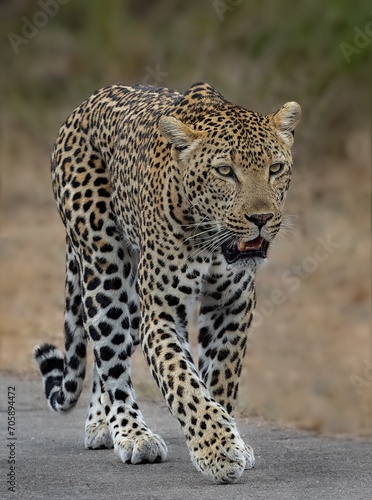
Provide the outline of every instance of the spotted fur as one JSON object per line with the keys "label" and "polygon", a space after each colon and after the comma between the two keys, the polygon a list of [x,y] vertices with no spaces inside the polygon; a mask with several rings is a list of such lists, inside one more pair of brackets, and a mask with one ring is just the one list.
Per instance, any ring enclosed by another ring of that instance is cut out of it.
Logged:
{"label": "spotted fur", "polygon": [[[92,449],[113,447],[124,463],[156,462],[166,459],[167,449],[163,440],[149,429],[136,402],[130,372],[130,359],[134,349],[140,343],[154,378],[170,410],[182,427],[193,464],[205,475],[220,482],[232,482],[240,477],[244,469],[254,467],[253,449],[242,441],[232,416],[247,338],[255,303],[255,270],[265,256],[261,243],[268,246],[280,228],[281,210],[289,184],[292,166],[291,151],[294,129],[301,115],[298,103],[288,102],[276,113],[264,116],[229,103],[209,85],[200,83],[192,86],[185,94],[162,88],[116,85],[99,90],[74,111],[60,130],[52,157],[53,189],[67,237],[65,331],[65,355],[47,343],[36,348],[35,355],[43,378],[46,397],[52,409],[65,412],[77,403],[85,373],[86,339],[91,340],[95,358],[92,395],[86,425],[85,446]],[[188,327],[196,302],[200,302],[199,329],[199,367],[193,360],[188,340]]]}

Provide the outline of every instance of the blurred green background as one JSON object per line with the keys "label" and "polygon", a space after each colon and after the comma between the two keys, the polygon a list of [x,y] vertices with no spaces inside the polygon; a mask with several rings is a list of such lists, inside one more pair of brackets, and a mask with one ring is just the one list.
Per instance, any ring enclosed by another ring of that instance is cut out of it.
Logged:
{"label": "blurred green background", "polygon": [[[71,110],[98,88],[115,83],[143,83],[186,90],[193,82],[204,80],[216,87],[228,100],[263,113],[270,113],[289,100],[297,100],[303,108],[303,119],[295,140],[296,169],[286,211],[299,217],[294,233],[278,243],[258,280],[258,306],[278,287],[286,292],[287,302],[278,308],[252,333],[240,393],[240,411],[315,429],[339,432],[372,433],[372,377],[366,368],[372,361],[370,294],[370,89],[372,10],[371,1],[306,0],[110,0],[4,0],[0,2],[0,43],[2,211],[1,248],[2,259],[1,368],[23,373],[35,372],[30,353],[34,343],[47,340],[62,344],[64,260],[64,232],[54,206],[49,177],[49,158],[56,132]],[[303,280],[296,294],[287,290],[281,276],[287,270],[312,255],[318,239],[331,236],[340,243],[338,250]],[[145,372],[142,359],[138,354],[139,393],[153,397],[159,395]]]}
{"label": "blurred green background", "polygon": [[[256,108],[263,112],[271,110],[285,99],[295,99],[302,103],[305,114],[305,126],[310,123],[316,125],[310,150],[315,146],[339,147],[339,133],[354,125],[365,110],[361,96],[369,71],[369,47],[351,56],[349,63],[340,48],[341,42],[353,45],[354,27],[362,28],[372,20],[371,3],[367,0],[352,2],[348,0],[270,0],[126,0],[62,0],[39,1],[15,0],[1,2],[1,46],[3,111],[13,126],[21,126],[33,131],[35,139],[46,142],[68,110],[77,104],[95,89],[116,82],[147,83],[185,89],[193,82],[202,80],[212,83],[224,94],[244,106]],[[44,26],[37,28],[38,24],[44,24],[43,17],[36,17],[36,35],[28,28],[32,38],[12,39],[18,54],[12,49],[9,32],[21,36],[25,18],[33,24],[34,15],[41,10],[42,4],[58,11]],[[327,130],[327,140],[323,141],[323,130]]]}

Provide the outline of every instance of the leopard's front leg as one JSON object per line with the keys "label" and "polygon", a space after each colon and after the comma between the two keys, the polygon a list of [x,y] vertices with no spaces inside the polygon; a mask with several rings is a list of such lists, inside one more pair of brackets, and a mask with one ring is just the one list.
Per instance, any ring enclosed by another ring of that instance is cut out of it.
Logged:
{"label": "leopard's front leg", "polygon": [[138,273],[142,320],[141,325],[141,343],[154,378],[162,393],[171,412],[181,424],[191,456],[192,461],[196,468],[209,477],[223,483],[233,482],[240,477],[246,466],[247,455],[245,445],[239,434],[234,420],[222,406],[214,400],[203,381],[199,377],[197,371],[189,355],[184,340],[178,331],[188,320],[189,312],[185,304],[190,303],[190,296],[184,296],[182,290],[183,285],[172,287],[153,280],[147,266],[141,262]]}
{"label": "leopard's front leg", "polygon": [[[233,413],[236,401],[243,360],[246,351],[247,333],[251,323],[255,304],[254,274],[248,271],[232,270],[228,273],[214,273],[214,278],[205,288],[205,296],[201,306],[199,318],[199,370],[202,378],[215,400],[225,407],[229,414]],[[252,468],[255,462],[253,450],[247,443],[246,448],[246,469]]]}

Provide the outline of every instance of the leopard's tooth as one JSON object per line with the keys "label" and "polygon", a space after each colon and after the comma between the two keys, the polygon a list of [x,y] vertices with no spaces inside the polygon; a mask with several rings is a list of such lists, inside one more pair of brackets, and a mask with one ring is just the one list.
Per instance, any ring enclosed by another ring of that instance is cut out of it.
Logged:
{"label": "leopard's tooth", "polygon": [[248,243],[246,242],[238,241],[237,246],[239,251],[243,252],[244,251],[245,251],[248,246]]}

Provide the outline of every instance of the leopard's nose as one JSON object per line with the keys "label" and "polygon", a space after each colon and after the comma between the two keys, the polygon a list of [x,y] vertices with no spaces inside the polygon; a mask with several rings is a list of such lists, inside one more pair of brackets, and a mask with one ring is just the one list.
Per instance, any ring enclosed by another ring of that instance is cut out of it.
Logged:
{"label": "leopard's nose", "polygon": [[262,228],[267,222],[269,220],[273,217],[273,213],[261,213],[259,214],[253,214],[249,216],[245,215],[246,219],[251,222],[255,224],[258,228]]}

